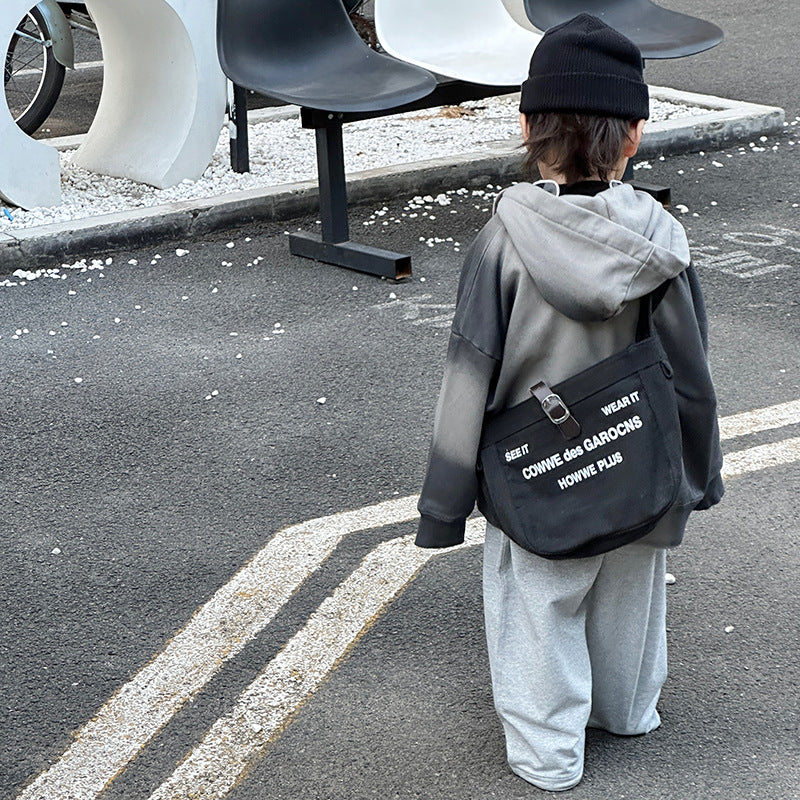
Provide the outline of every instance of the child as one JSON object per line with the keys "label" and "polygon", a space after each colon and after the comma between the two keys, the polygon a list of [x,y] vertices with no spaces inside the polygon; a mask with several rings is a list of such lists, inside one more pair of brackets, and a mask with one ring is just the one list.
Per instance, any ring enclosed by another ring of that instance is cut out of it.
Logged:
{"label": "child", "polygon": [[529,77],[522,86],[520,112],[528,156],[545,180],[513,186],[499,196],[495,212],[470,249],[462,272],[427,474],[419,503],[418,546],[443,548],[463,542],[465,521],[480,494],[476,462],[484,415],[523,402],[542,374],[553,385],[632,343],[641,298],[673,278],[652,319],[673,369],[683,439],[683,476],[678,502],[646,538],[603,555],[557,562],[541,558],[516,545],[491,523],[487,524],[484,558],[485,619],[495,704],[505,731],[509,764],[515,773],[542,789],[555,791],[573,788],[583,777],[585,727],[598,727],[619,735],[645,734],[661,724],[656,706],[666,675],[665,548],[680,544],[689,511],[715,505],[723,494],[715,396],[707,364],[707,318],[683,227],[650,196],[619,182],[629,159],[636,153],[650,106],[640,53],[633,43],[592,15],[583,14],[546,32],[532,57]]}

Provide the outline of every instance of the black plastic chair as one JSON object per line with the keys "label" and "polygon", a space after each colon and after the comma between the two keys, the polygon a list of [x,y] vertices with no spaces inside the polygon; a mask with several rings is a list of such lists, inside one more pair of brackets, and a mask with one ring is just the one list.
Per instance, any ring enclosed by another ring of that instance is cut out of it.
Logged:
{"label": "black plastic chair", "polygon": [[538,29],[544,30],[568,20],[582,12],[591,13],[630,38],[640,49],[644,58],[658,59],[675,58],[695,54],[713,47],[721,42],[724,34],[719,27],[707,21],[663,8],[648,0],[524,0],[527,16]]}
{"label": "black plastic chair", "polygon": [[370,50],[354,30],[341,0],[217,0],[217,44],[221,67],[233,84],[308,109],[326,112],[303,115],[303,126],[316,129],[322,235],[295,234],[290,237],[291,253],[387,277],[403,277],[410,274],[410,257],[350,242],[342,138],[342,122],[345,112],[371,113],[401,106],[428,95],[437,85],[432,73]]}

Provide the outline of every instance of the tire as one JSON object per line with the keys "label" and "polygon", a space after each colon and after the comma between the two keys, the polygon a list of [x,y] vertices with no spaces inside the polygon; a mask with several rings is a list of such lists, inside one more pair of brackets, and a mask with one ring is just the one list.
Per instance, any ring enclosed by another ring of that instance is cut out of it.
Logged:
{"label": "tire", "polygon": [[32,134],[38,129],[50,114],[58,99],[64,82],[65,67],[56,60],[51,46],[45,44],[52,37],[45,20],[38,8],[33,7],[24,17],[12,38],[6,56],[4,70],[4,87],[9,108],[17,124],[25,133]]}
{"label": "tire", "polygon": [[343,0],[344,5],[348,14],[352,13],[355,11],[363,4],[364,0]]}

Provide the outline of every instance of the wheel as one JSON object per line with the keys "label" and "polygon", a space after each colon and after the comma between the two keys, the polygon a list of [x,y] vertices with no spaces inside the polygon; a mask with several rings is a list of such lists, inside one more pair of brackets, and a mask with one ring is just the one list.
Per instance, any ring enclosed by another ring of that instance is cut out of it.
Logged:
{"label": "wheel", "polygon": [[50,43],[51,35],[44,18],[35,6],[25,16],[13,35],[6,55],[4,71],[4,85],[7,102],[13,118],[22,130],[29,134],[35,132],[49,115],[58,99],[64,81],[65,67],[56,60]]}
{"label": "wheel", "polygon": [[352,13],[358,9],[363,4],[364,0],[343,0],[344,5],[348,14]]}

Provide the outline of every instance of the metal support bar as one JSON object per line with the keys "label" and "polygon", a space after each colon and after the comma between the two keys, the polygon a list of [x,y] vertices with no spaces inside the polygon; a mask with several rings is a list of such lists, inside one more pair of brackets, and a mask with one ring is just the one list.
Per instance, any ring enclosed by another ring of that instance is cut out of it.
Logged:
{"label": "metal support bar", "polygon": [[438,84],[433,92],[416,101],[392,108],[361,112],[348,112],[332,114],[328,111],[302,107],[301,112],[301,121],[304,128],[317,128],[324,127],[333,121],[346,123],[417,111],[439,106],[457,105],[463,102],[508,94],[519,91],[519,86],[498,87],[453,80],[448,80]]}
{"label": "metal support bar", "polygon": [[349,241],[343,242],[326,242],[315,234],[296,233],[289,236],[290,252],[295,255],[355,270],[376,276],[397,279],[411,277],[412,273],[410,256]]}
{"label": "metal support bar", "polygon": [[629,158],[627,163],[622,177],[622,181],[628,183],[633,183],[634,177],[633,160]]}
{"label": "metal support bar", "polygon": [[648,193],[661,204],[666,207],[670,205],[671,199],[671,191],[670,187],[642,183],[634,179],[633,161],[629,159],[622,180],[626,183],[630,184],[634,189]]}
{"label": "metal support bar", "polygon": [[342,127],[345,123],[442,105],[451,105],[470,100],[516,91],[519,87],[493,87],[456,81],[448,81],[440,84],[433,93],[415,102],[393,108],[362,112],[341,113],[303,107],[300,112],[303,127],[315,130],[319,181],[321,236],[303,233],[290,235],[290,253],[382,277],[398,279],[412,276],[410,256],[359,244],[349,241],[349,232],[342,132]]}
{"label": "metal support bar", "polygon": [[347,200],[342,131],[342,122],[334,122],[327,127],[315,129],[319,190],[320,215],[323,241],[334,243],[349,241],[349,230],[347,208]]}
{"label": "metal support bar", "polygon": [[634,189],[648,193],[664,206],[667,207],[671,204],[671,188],[666,186],[646,184],[635,181],[630,181]]}
{"label": "metal support bar", "polygon": [[321,229],[321,236],[309,234],[292,234],[289,238],[292,254],[379,276],[397,279],[411,276],[410,256],[359,244],[349,241],[349,231],[342,128],[342,123],[337,114],[328,114],[325,118],[326,125],[315,130],[316,141]]}
{"label": "metal support bar", "polygon": [[247,117],[247,92],[245,88],[228,81],[228,106],[231,168],[236,173],[245,173],[250,171]]}

